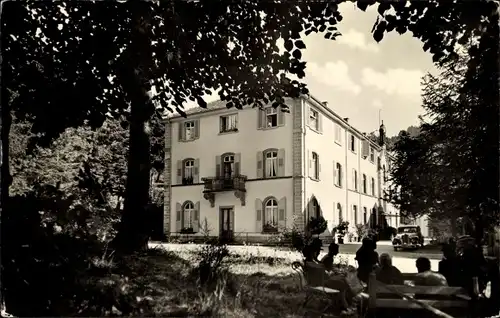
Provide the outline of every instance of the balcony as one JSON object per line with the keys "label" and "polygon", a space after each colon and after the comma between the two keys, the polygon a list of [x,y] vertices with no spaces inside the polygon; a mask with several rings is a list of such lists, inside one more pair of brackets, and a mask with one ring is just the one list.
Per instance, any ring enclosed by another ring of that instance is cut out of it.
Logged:
{"label": "balcony", "polygon": [[248,177],[241,175],[237,175],[229,178],[224,176],[216,177],[212,177],[202,178],[204,185],[204,198],[211,203],[211,207],[215,207],[215,194],[218,192],[234,191],[235,196],[241,201],[241,205],[245,207],[246,199],[246,191],[245,184]]}

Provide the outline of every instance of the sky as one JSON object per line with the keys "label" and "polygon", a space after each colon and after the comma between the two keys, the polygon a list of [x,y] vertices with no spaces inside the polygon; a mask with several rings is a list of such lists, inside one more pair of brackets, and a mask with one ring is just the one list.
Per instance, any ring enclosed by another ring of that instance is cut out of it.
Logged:
{"label": "sky", "polygon": [[[350,123],[360,131],[370,133],[379,129],[379,114],[384,123],[388,136],[392,136],[412,125],[418,125],[418,115],[423,115],[421,104],[421,79],[426,73],[435,71],[431,55],[423,51],[421,41],[412,37],[409,33],[401,35],[395,32],[386,35],[380,43],[374,41],[370,32],[377,16],[376,7],[370,7],[366,12],[362,12],[352,3],[343,3],[338,7],[344,18],[337,26],[342,35],[334,41],[325,39],[321,33],[313,33],[303,38],[306,47],[302,59],[307,62],[306,76],[302,81],[306,83],[311,94],[322,101],[327,101],[330,108],[342,117],[348,117]],[[204,99],[208,102],[218,99],[218,95],[214,94]],[[187,108],[194,107],[197,105],[190,103]]]}

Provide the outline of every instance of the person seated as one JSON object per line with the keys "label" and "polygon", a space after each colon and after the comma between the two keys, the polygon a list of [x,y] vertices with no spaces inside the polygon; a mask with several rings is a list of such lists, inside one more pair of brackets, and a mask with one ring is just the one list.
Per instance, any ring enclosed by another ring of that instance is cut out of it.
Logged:
{"label": "person seated", "polygon": [[429,259],[425,257],[419,257],[416,261],[416,265],[418,273],[415,279],[415,285],[424,286],[448,286],[447,280],[441,273],[435,272],[431,270],[431,263]]}
{"label": "person seated", "polygon": [[375,270],[376,280],[388,285],[404,285],[404,279],[402,274],[399,269],[392,265],[392,258],[388,253],[384,253],[380,255],[380,267]]}
{"label": "person seated", "polygon": [[[425,257],[419,257],[416,261],[416,265],[418,273],[415,278],[414,282],[416,286],[448,286],[446,279],[443,275],[437,272],[433,272],[431,269],[431,263],[429,259]],[[449,300],[450,298],[449,296],[439,295],[422,295],[416,294],[415,297],[417,299],[432,299]]]}
{"label": "person seated", "polygon": [[317,259],[321,249],[317,244],[311,244],[305,246],[302,251],[304,258],[304,276],[307,282],[312,286],[322,286],[324,281],[326,278],[326,272],[324,267]]}
{"label": "person seated", "polygon": [[460,286],[460,266],[458,258],[456,254],[456,247],[452,244],[445,244],[442,249],[443,255],[443,259],[439,262],[438,267],[438,272],[444,276],[450,286]]}
{"label": "person seated", "polygon": [[322,258],[320,262],[324,265],[327,270],[332,270],[333,268],[333,264],[334,258],[339,252],[339,245],[335,243],[331,243],[329,246],[328,251],[328,253]]}
{"label": "person seated", "polygon": [[362,242],[362,246],[357,250],[355,259],[358,263],[358,278],[362,281],[366,283],[368,282],[368,278],[373,269],[377,266],[378,262],[378,253],[375,251],[376,247],[376,243],[372,239],[368,238],[364,238]]}

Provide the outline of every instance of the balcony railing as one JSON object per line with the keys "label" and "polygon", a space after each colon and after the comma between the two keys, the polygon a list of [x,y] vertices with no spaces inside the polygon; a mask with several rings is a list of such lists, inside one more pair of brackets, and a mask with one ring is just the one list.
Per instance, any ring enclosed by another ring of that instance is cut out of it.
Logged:
{"label": "balcony railing", "polygon": [[246,191],[245,187],[245,183],[248,177],[241,175],[236,176],[228,177],[223,176],[217,177],[213,177],[201,178],[204,183],[204,193],[211,192],[231,191],[235,190],[242,191]]}
{"label": "balcony railing", "polygon": [[202,178],[204,185],[204,198],[210,201],[212,207],[216,206],[215,205],[215,193],[218,192],[230,191],[234,191],[235,196],[241,200],[242,207],[246,202],[246,191],[245,184],[248,177],[241,175],[237,175],[229,177],[223,176]]}

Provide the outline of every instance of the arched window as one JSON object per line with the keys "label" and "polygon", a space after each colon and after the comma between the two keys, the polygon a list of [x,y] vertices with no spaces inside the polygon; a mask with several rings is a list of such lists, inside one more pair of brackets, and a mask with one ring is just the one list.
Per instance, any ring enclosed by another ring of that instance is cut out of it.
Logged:
{"label": "arched window", "polygon": [[375,196],[375,179],[373,178],[371,178],[371,195],[374,196]]}
{"label": "arched window", "polygon": [[316,199],[315,197],[311,198],[310,205],[309,217],[311,217],[318,218],[320,215],[321,217],[320,209],[319,205]]}
{"label": "arched window", "polygon": [[342,208],[341,204],[339,203],[337,203],[337,209],[339,224],[343,221]]}
{"label": "arched window", "polygon": [[278,225],[278,203],[276,199],[274,198],[269,198],[264,204],[264,229],[267,230],[277,229]]}
{"label": "arched window", "polygon": [[365,224],[366,226],[367,222],[367,207],[363,207],[363,224]]}
{"label": "arched window", "polygon": [[317,153],[313,152],[312,155],[312,159],[311,157],[312,163],[312,170],[313,168],[312,174],[313,178],[317,180],[319,179],[319,159]]}
{"label": "arched window", "polygon": [[182,228],[193,228],[193,223],[195,210],[194,209],[194,204],[190,201],[185,202],[183,208]]}
{"label": "arched window", "polygon": [[264,156],[265,161],[264,174],[266,178],[272,177],[276,177],[278,172],[278,151],[276,150],[269,150],[265,152]]}
{"label": "arched window", "polygon": [[340,187],[342,187],[342,168],[341,164],[337,162],[336,165],[336,185]]}

